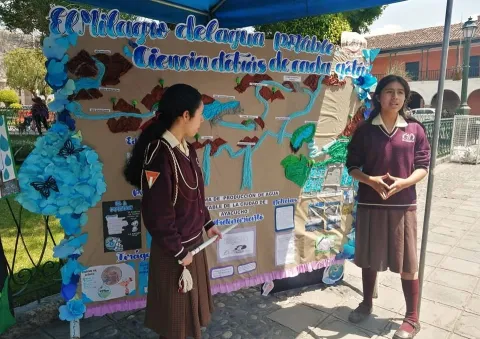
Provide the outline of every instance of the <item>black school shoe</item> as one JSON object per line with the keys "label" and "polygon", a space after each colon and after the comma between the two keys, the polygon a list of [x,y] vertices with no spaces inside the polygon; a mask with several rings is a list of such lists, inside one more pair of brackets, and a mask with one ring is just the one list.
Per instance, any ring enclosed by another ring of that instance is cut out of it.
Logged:
{"label": "black school shoe", "polygon": [[356,309],[351,312],[348,318],[349,321],[356,324],[361,322],[368,318],[371,314],[373,308],[366,305],[362,303],[360,303],[360,304]]}
{"label": "black school shoe", "polygon": [[404,322],[406,322],[410,324],[414,329],[414,330],[410,333],[400,329],[396,331],[393,337],[393,339],[411,339],[415,337],[419,332],[421,330],[421,326],[419,322],[413,322],[407,319],[404,319]]}

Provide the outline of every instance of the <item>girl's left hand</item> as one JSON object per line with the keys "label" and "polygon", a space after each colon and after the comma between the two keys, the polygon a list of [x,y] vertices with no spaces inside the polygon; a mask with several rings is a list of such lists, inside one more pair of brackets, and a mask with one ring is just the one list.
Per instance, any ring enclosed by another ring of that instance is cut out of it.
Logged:
{"label": "girl's left hand", "polygon": [[390,197],[408,187],[408,183],[406,179],[391,176],[391,175],[387,173],[387,179],[394,182],[389,186],[389,188],[386,199],[390,198]]}
{"label": "girl's left hand", "polygon": [[218,235],[216,242],[218,242],[221,238],[222,240],[222,235],[221,231],[216,227],[218,226],[213,226],[207,231],[207,235],[210,239],[211,238],[217,235]]}

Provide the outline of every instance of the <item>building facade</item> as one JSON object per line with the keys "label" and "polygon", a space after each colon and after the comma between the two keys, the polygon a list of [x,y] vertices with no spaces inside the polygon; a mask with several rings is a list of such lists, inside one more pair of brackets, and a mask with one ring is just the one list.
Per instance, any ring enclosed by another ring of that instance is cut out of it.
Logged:
{"label": "building facade", "polygon": [[[381,52],[375,61],[372,72],[378,79],[396,68],[401,68],[408,73],[410,79],[409,83],[412,90],[412,97],[409,104],[410,108],[435,107],[437,102],[438,81],[440,77],[440,67],[444,26],[439,26],[393,34],[374,36],[367,38],[369,48],[380,48]],[[444,110],[453,113],[459,107],[461,95],[464,45],[462,29],[462,23],[452,25],[451,29],[450,44],[448,55],[447,70],[444,95]],[[468,104],[471,109],[471,114],[480,115],[480,15],[477,19],[478,30],[471,43],[471,49],[468,90]]]}

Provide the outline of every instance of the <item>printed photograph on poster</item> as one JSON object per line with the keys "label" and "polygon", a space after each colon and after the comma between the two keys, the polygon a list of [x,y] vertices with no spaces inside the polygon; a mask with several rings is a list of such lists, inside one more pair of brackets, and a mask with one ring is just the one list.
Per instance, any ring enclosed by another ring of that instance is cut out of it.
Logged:
{"label": "printed photograph on poster", "polygon": [[278,232],[294,229],[295,227],[295,205],[291,204],[287,205],[279,206],[275,207],[275,231]]}
{"label": "printed photograph on poster", "polygon": [[125,200],[123,201],[119,201],[103,202],[102,206],[103,210],[104,248],[104,252],[118,252],[139,249],[142,247],[141,227],[141,200]]}
{"label": "printed photograph on poster", "polygon": [[296,262],[297,251],[295,239],[295,232],[291,232],[284,234],[276,234],[275,243],[275,266],[282,266],[292,264]]}
{"label": "printed photograph on poster", "polygon": [[328,202],[326,203],[320,202],[312,204],[308,206],[308,220],[305,226],[306,230],[310,232],[322,230],[330,230],[334,228],[341,228],[341,206],[340,202]]}
{"label": "printed photograph on poster", "polygon": [[341,227],[341,207],[340,202],[332,202],[334,203],[329,203],[325,204],[325,215],[327,223],[327,225],[326,229],[329,230],[333,229],[333,228],[337,229]]}
{"label": "printed photograph on poster", "polygon": [[344,205],[349,205],[354,203],[354,192],[351,188],[350,190],[344,190],[343,192],[343,196],[344,200],[343,201]]}
{"label": "printed photograph on poster", "polygon": [[217,262],[225,262],[251,257],[255,257],[256,253],[256,230],[254,226],[249,228],[245,228],[233,230],[223,236],[223,239],[218,242],[217,247]]}
{"label": "printed photograph on poster", "polygon": [[327,187],[338,187],[342,184],[341,183],[343,168],[343,164],[330,164],[327,169],[324,182],[324,188]]}
{"label": "printed photograph on poster", "polygon": [[135,295],[136,292],[135,263],[123,263],[121,264],[89,267],[86,271],[81,273],[81,283],[82,297],[85,303],[92,302],[105,301],[119,298],[127,296]]}
{"label": "printed photograph on poster", "polygon": [[138,272],[138,285],[139,295],[147,295],[148,293],[148,285],[149,265],[149,261],[144,261],[139,263]]}
{"label": "printed photograph on poster", "polygon": [[332,250],[335,246],[335,244],[337,237],[336,235],[329,234],[327,235],[323,235],[318,237],[315,241],[315,253],[316,255],[321,254],[325,255],[330,254]]}
{"label": "printed photograph on poster", "polygon": [[210,276],[212,280],[223,278],[230,277],[234,275],[234,267],[232,266],[227,266],[225,267],[220,267],[212,268],[210,271]]}

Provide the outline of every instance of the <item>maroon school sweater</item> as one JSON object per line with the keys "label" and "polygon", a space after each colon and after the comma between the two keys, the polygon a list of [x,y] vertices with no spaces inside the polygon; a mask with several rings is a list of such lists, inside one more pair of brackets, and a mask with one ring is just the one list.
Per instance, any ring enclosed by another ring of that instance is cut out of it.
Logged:
{"label": "maroon school sweater", "polygon": [[[407,178],[412,174],[415,169],[424,168],[428,170],[430,159],[430,145],[422,126],[416,122],[408,121],[408,125],[404,127],[396,127],[390,135],[381,125],[374,125],[368,122],[362,123],[356,130],[348,147],[347,166],[349,173],[354,169],[360,169],[369,176],[382,176],[388,173],[394,177]],[[358,193],[358,205],[366,207],[383,207],[416,210],[416,192],[415,185],[403,190],[384,201],[375,190],[366,184],[360,183]]]}
{"label": "maroon school sweater", "polygon": [[[195,240],[202,236],[203,229],[207,230],[214,226],[208,210],[205,205],[204,181],[196,153],[193,147],[189,145],[189,156],[185,155],[178,147],[172,148],[158,140],[160,146],[156,149],[157,141],[152,142],[147,157],[152,159],[148,165],[144,165],[144,170],[160,173],[150,189],[146,177],[146,171],[142,176],[143,193],[142,204],[142,215],[145,226],[152,236],[152,240],[167,253],[182,261],[188,253],[186,247]],[[178,180],[178,191],[175,206],[173,204],[175,197],[175,165],[168,148],[171,148],[181,170],[177,168]],[[196,175],[199,181],[197,190],[192,190],[186,186],[181,174],[190,187],[196,187]]]}

